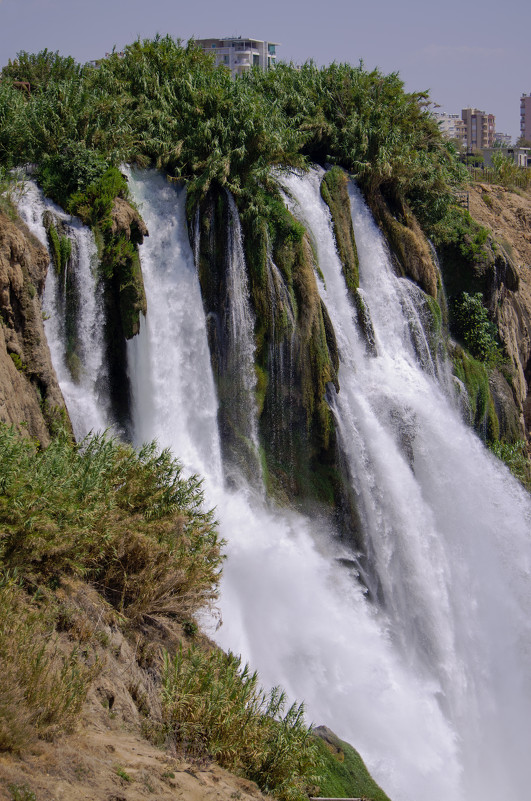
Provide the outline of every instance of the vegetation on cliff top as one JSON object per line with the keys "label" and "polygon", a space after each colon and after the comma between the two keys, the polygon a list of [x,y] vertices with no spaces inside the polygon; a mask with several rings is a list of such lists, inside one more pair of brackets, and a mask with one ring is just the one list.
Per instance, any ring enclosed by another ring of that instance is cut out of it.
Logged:
{"label": "vegetation on cliff top", "polygon": [[[304,166],[307,160],[337,163],[354,173],[367,191],[382,189],[407,198],[425,215],[440,216],[449,198],[448,187],[458,178],[459,170],[456,158],[427,109],[426,93],[406,93],[399,77],[341,63],[318,69],[311,61],[299,68],[285,63],[266,73],[255,70],[235,81],[224,67],[215,67],[213,59],[191,41],[185,46],[167,36],[151,40],[137,41],[125,48],[123,58],[116,53],[102,60],[97,69],[76,64],[73,59],[46,51],[33,55],[23,52],[3,69],[0,84],[0,163],[10,166],[26,162],[39,163],[63,153],[74,155],[84,148],[88,167],[99,160],[117,166],[124,161],[163,168],[173,177],[186,180],[192,195],[203,195],[214,181],[238,195],[267,182],[271,166]],[[30,83],[30,92],[14,86],[15,81]],[[85,190],[92,179],[88,174],[77,190]]]}

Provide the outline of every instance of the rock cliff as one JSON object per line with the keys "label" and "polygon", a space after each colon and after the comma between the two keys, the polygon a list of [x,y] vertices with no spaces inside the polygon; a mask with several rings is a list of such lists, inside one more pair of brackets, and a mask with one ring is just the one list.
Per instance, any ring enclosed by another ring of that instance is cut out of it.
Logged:
{"label": "rock cliff", "polygon": [[37,438],[44,445],[49,442],[51,428],[56,417],[66,411],[64,402],[53,367],[45,335],[40,301],[42,295],[50,257],[45,248],[37,242],[25,225],[18,219],[10,219],[4,212],[0,213],[0,420],[15,426],[29,435]]}
{"label": "rock cliff", "polygon": [[511,383],[512,394],[520,412],[527,437],[531,438],[531,194],[527,193],[517,193],[500,186],[477,184],[469,187],[469,202],[471,216],[492,231],[499,246],[504,262],[509,261],[514,269],[516,280],[496,280],[489,301],[489,306],[495,317],[499,332],[514,371]]}

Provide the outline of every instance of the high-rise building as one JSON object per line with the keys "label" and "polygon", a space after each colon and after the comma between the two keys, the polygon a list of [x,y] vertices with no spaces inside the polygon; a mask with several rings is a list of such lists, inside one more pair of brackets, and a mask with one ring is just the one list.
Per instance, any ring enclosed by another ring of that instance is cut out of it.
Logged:
{"label": "high-rise building", "polygon": [[439,112],[434,112],[434,116],[441,132],[444,137],[457,140],[463,143],[466,139],[466,125],[458,114],[450,114]]}
{"label": "high-rise building", "polygon": [[474,150],[484,148],[492,147],[494,143],[495,125],[495,116],[475,108],[462,109],[461,117],[466,126],[466,136],[467,146],[469,150]]}
{"label": "high-rise building", "polygon": [[523,93],[520,100],[520,136],[525,139],[531,141],[531,94],[528,95]]}
{"label": "high-rise building", "polygon": [[214,54],[218,65],[222,64],[231,70],[233,75],[241,74],[256,66],[264,70],[274,65],[276,61],[276,48],[279,44],[261,40],[247,39],[240,37],[227,37],[222,39],[217,38],[197,39],[196,43],[202,47],[204,51]]}

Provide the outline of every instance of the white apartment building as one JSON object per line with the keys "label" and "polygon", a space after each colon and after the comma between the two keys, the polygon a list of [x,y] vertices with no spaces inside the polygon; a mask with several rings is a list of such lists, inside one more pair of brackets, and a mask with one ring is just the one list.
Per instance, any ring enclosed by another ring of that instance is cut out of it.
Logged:
{"label": "white apartment building", "polygon": [[450,139],[455,139],[461,142],[466,142],[466,125],[458,114],[450,114],[439,112],[433,112],[442,135]]}
{"label": "white apartment building", "polygon": [[207,52],[214,54],[218,65],[222,64],[231,70],[233,75],[238,75],[250,70],[254,65],[265,71],[276,63],[276,48],[280,45],[276,43],[240,37],[227,37],[222,39],[217,38],[195,39],[196,43]]}
{"label": "white apartment building", "polygon": [[504,147],[510,148],[512,141],[511,135],[496,131],[494,135],[494,144],[498,144]]}

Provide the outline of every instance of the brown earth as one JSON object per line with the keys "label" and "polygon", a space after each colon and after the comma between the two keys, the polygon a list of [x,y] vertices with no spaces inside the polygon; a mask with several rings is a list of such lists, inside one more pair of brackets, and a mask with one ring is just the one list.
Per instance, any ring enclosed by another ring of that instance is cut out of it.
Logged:
{"label": "brown earth", "polygon": [[[166,619],[153,620],[151,625],[132,627],[106,603],[95,589],[81,581],[65,581],[56,594],[56,602],[67,612],[68,630],[57,634],[59,648],[66,653],[76,646],[93,666],[95,674],[74,732],[57,737],[50,743],[33,737],[18,754],[0,752],[0,801],[139,801],[143,799],[201,801],[264,801],[265,797],[254,783],[229,773],[205,757],[195,759],[177,751],[170,743],[157,747],[142,736],[143,725],[155,728],[160,716],[160,680],[161,646],[173,651],[179,641],[186,640],[179,625]],[[205,648],[212,647],[205,638],[201,638]]]}

